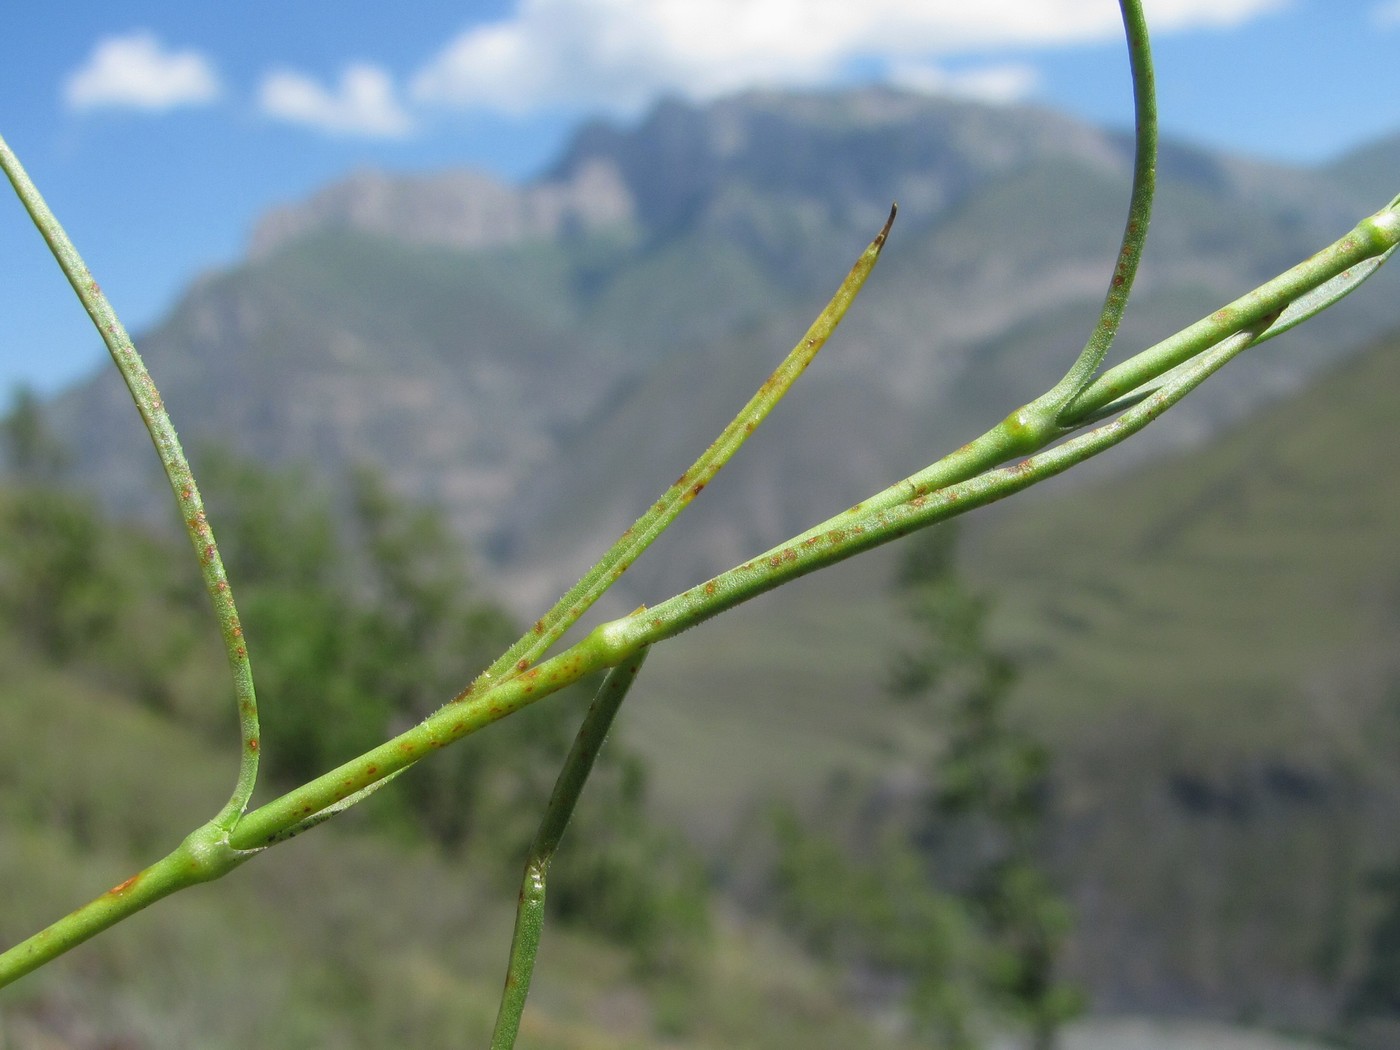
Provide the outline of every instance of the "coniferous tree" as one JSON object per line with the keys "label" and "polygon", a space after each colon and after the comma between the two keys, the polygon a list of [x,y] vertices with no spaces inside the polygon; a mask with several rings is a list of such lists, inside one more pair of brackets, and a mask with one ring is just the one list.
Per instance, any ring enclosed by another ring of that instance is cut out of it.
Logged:
{"label": "coniferous tree", "polygon": [[40,400],[35,392],[27,386],[19,386],[12,392],[10,409],[0,422],[0,437],[3,441],[3,457],[4,467],[12,479],[22,483],[51,483],[59,477],[67,463],[67,456],[61,444],[46,425]]}
{"label": "coniferous tree", "polygon": [[920,637],[899,659],[891,690],[900,699],[929,703],[947,729],[945,744],[932,766],[929,790],[913,833],[926,846],[934,867],[932,877],[965,900],[987,944],[985,982],[987,989],[1025,1025],[1032,1050],[1053,1050],[1061,1024],[1079,1010],[1080,995],[1057,977],[1059,958],[1070,923],[1068,911],[1042,862],[1051,799],[1049,750],[1014,721],[1009,706],[1018,675],[1014,663],[992,645],[986,628],[988,603],[970,590],[956,569],[956,529],[944,526],[917,537],[907,551],[896,583]]}

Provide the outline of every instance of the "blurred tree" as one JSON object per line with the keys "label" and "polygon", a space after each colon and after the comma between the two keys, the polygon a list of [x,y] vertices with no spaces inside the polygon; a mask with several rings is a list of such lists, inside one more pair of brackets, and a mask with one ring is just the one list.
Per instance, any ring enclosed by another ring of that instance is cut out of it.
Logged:
{"label": "blurred tree", "polygon": [[51,483],[61,474],[67,462],[67,456],[61,444],[45,425],[41,403],[34,391],[26,386],[18,386],[12,391],[10,407],[0,424],[5,469],[12,479],[21,483]]}
{"label": "blurred tree", "polygon": [[823,824],[841,828],[836,833],[809,829],[789,810],[778,815],[774,897],[788,927],[824,956],[902,978],[911,1015],[923,1034],[950,1050],[981,1045],[989,1017],[1003,1030],[1008,1019],[1026,1034],[1030,1050],[1052,1050],[1062,1024],[1081,1009],[1079,992],[1056,977],[1060,955],[1070,924],[1068,910],[1041,863],[1049,816],[1050,753],[1033,736],[1013,723],[1008,706],[1017,670],[987,639],[987,601],[970,591],[957,569],[955,529],[945,524],[908,541],[894,587],[916,630],[916,640],[894,656],[888,691],[898,702],[922,704],[932,724],[946,727],[946,736],[912,800],[879,787],[846,787],[846,799],[829,795],[822,804]]}
{"label": "blurred tree", "polygon": [[6,539],[7,556],[0,570],[0,607],[7,622],[25,639],[32,652],[54,662],[64,662],[86,645],[104,642],[116,626],[121,612],[120,587],[102,546],[102,523],[91,509],[76,498],[28,487],[7,493],[0,509],[0,528]]}
{"label": "blurred tree", "polygon": [[200,599],[198,579],[172,568],[169,545],[141,532],[106,520],[86,499],[34,481],[0,489],[0,618],[6,641],[17,644],[24,657],[66,667],[104,685],[129,693],[146,705],[169,713],[175,708],[185,675],[213,652],[199,643],[204,633],[189,615],[190,606]]}
{"label": "blurred tree", "polygon": [[1080,994],[1056,978],[1057,962],[1071,923],[1068,910],[1041,863],[1049,814],[1050,755],[1044,745],[1012,721],[1007,705],[1018,674],[1012,662],[992,647],[986,632],[987,601],[969,591],[956,569],[956,529],[946,525],[915,536],[906,552],[896,586],[919,630],[919,640],[899,659],[891,692],[903,701],[922,700],[938,710],[948,728],[947,739],[931,770],[931,787],[912,832],[936,864],[932,876],[966,902],[988,945],[986,979],[990,991],[1026,1026],[1031,1050],[1053,1050],[1059,1028],[1082,1007]]}
{"label": "blurred tree", "polygon": [[939,890],[928,878],[925,866],[910,837],[897,828],[887,828],[855,860],[850,843],[837,834],[807,826],[790,807],[776,812],[774,892],[783,926],[818,954],[853,969],[891,975],[904,984],[904,997],[917,1030],[944,1050],[970,1050],[977,1046],[975,1019],[983,1004],[975,981],[976,935],[963,902]]}
{"label": "blurred tree", "polygon": [[1378,898],[1379,910],[1369,934],[1366,962],[1348,997],[1345,1013],[1352,1019],[1381,1017],[1400,1018],[1400,866],[1373,874],[1370,883]]}

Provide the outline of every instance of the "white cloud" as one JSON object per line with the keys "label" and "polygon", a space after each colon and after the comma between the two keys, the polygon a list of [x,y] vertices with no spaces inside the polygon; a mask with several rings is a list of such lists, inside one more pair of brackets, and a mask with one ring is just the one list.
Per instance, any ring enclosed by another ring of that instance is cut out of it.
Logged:
{"label": "white cloud", "polygon": [[384,70],[371,64],[355,63],[344,67],[338,86],[328,89],[312,78],[294,71],[282,70],[271,72],[263,78],[258,101],[263,112],[279,120],[309,126],[330,134],[380,138],[402,137],[413,131],[413,119],[400,104],[392,79]]}
{"label": "white cloud", "polygon": [[137,31],[126,35],[105,38],[96,45],[86,65],[71,75],[65,84],[64,96],[71,109],[82,110],[105,107],[163,111],[178,107],[208,104],[219,97],[221,89],[218,77],[211,63],[200,52],[166,50],[154,33]]}
{"label": "white cloud", "polygon": [[1388,2],[1378,4],[1372,8],[1371,15],[1373,22],[1381,26],[1400,26],[1400,0],[1388,0]]}
{"label": "white cloud", "polygon": [[891,84],[908,90],[932,94],[953,94],[995,103],[1008,103],[1024,99],[1033,94],[1039,84],[1039,72],[1030,65],[1014,63],[987,66],[952,72],[932,63],[916,62],[898,62],[890,66],[887,79]]}
{"label": "white cloud", "polygon": [[[510,17],[464,31],[422,68],[411,84],[413,98],[425,103],[519,113],[541,108],[633,110],[667,90],[700,99],[756,85],[800,85],[827,82],[855,63],[887,69],[929,66],[935,57],[1007,47],[1055,46],[1113,38],[1122,32],[1118,5],[1111,0],[521,0]],[[1288,5],[1292,0],[1147,0],[1148,15],[1157,34],[1195,27],[1227,27]],[[999,90],[989,80],[983,90],[1017,91],[1017,84],[1004,74]]]}

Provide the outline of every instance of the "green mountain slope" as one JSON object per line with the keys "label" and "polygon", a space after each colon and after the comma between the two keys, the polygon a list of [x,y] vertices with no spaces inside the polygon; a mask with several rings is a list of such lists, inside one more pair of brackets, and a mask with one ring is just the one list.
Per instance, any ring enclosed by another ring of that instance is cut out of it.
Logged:
{"label": "green mountain slope", "polygon": [[[1396,599],[1400,568],[1394,533],[1400,514],[1400,473],[1382,453],[1394,428],[1393,392],[1400,386],[1400,346],[1387,341],[1290,400],[1254,418],[1206,448],[1073,498],[1044,501],[998,524],[979,551],[978,566],[1003,595],[1009,632],[1018,637],[1034,636],[1037,651],[1073,654],[1055,659],[1059,674],[1086,685],[1127,665],[1141,674],[1134,694],[1175,707],[1207,682],[1251,681],[1263,697],[1326,689],[1326,679],[1355,675],[1359,680],[1391,663],[1390,640],[1400,612]],[[1231,747],[1230,726],[1242,726],[1252,746],[1300,747],[1319,738],[1307,718],[1269,717],[1254,724],[1222,717],[1217,741],[1222,750]],[[1369,747],[1364,728],[1331,717],[1326,730],[1352,747]],[[1099,714],[1116,701],[1082,688],[1084,711]],[[1091,661],[1074,643],[1090,637],[1101,655]]]}
{"label": "green mountain slope", "polygon": [[1400,471],[1381,453],[1394,426],[1393,394],[1400,382],[1400,347],[1392,340],[1209,447],[1112,485],[1032,506],[991,531],[976,556],[978,570],[1000,595],[1006,635],[1035,661],[1026,686],[1027,716],[1063,749],[1070,767],[1069,819],[1078,825],[1073,866],[1128,889],[1124,901],[1103,908],[1085,901],[1085,920],[1119,950],[1142,949],[1141,929],[1131,915],[1190,903],[1193,915],[1158,943],[1192,995],[1273,998],[1290,983],[1276,974],[1270,987],[1252,960],[1292,958],[1297,971],[1340,982],[1357,962],[1358,928],[1372,907],[1363,888],[1366,872],[1395,863],[1393,811],[1400,794],[1395,696],[1400,567],[1394,536],[1400,513]]}
{"label": "green mountain slope", "polygon": [[[472,856],[449,859],[352,821],[342,829],[327,829],[258,859],[226,880],[170,898],[5,991],[0,1007],[0,1038],[17,1050],[123,1045],[206,1050],[249,1046],[436,1047],[486,1044],[510,938],[514,890],[488,877]],[[232,779],[230,756],[114,694],[97,691],[81,680],[35,669],[8,652],[0,692],[0,788],[0,941],[9,944],[135,872],[217,808]],[[568,1050],[621,1047],[903,1047],[844,1006],[832,983],[769,931],[718,930],[712,958],[681,1003],[671,1003],[631,969],[625,952],[561,926],[546,935],[523,1037],[527,1046]]]}
{"label": "green mountain slope", "polygon": [[[526,187],[490,190],[519,203],[588,185],[587,172],[605,172],[611,220],[460,243],[431,235],[479,205],[480,182],[359,176],[279,215],[279,229],[244,265],[202,281],[141,345],[180,427],[195,448],[220,441],[263,461],[372,462],[407,495],[439,502],[497,571],[523,615],[545,601],[685,466],[803,331],[897,198],[901,215],[874,279],[836,339],[762,436],[691,512],[698,532],[680,572],[655,572],[667,559],[649,559],[629,584],[633,601],[690,584],[692,565],[713,572],[865,495],[874,479],[906,474],[967,437],[966,424],[998,418],[1065,367],[1098,309],[1127,195],[1129,145],[1122,136],[1042,111],[868,90],[826,95],[748,94],[702,106],[664,104],[635,128],[584,128],[548,176]],[[1123,340],[1134,345],[1183,324],[1333,239],[1376,203],[1332,172],[1285,169],[1168,143],[1160,163],[1161,197],[1139,299]],[[105,374],[59,398],[52,411],[83,481],[128,510],[154,472],[119,385]],[[1390,321],[1389,302],[1365,289],[1342,311],[1274,348],[1266,381],[1204,391],[1176,428],[1177,438],[1220,425],[1353,348]]]}
{"label": "green mountain slope", "polygon": [[[1073,890],[1080,923],[1072,966],[1093,987],[1098,1008],[1263,1015],[1309,1026],[1328,1022],[1365,953],[1364,932],[1374,911],[1369,874],[1396,864],[1400,663],[1394,640],[1400,624],[1400,470],[1381,452],[1394,425],[1393,397],[1400,384],[1400,341],[1391,340],[1208,446],[1097,484],[1052,483],[1046,492],[967,519],[967,568],[994,599],[997,632],[1025,666],[1021,715],[1057,754],[1058,864]],[[633,698],[625,731],[655,759],[661,805],[715,843],[772,797],[815,798],[833,775],[882,778],[894,792],[938,743],[940,728],[882,700],[888,658],[903,636],[898,611],[884,596],[886,565],[878,556],[806,581],[679,638],[653,658],[661,672]],[[1247,377],[1228,370],[1213,381],[1227,386]]]}

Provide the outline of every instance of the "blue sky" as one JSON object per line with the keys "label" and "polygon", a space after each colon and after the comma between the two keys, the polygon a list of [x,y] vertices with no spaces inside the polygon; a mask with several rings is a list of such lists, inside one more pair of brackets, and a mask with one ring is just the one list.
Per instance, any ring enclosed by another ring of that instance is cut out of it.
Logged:
{"label": "blue sky", "polygon": [[[236,263],[256,215],[357,167],[417,170],[468,164],[511,178],[527,178],[549,163],[578,119],[601,114],[628,122],[664,92],[702,100],[754,85],[810,87],[877,81],[1006,101],[1030,100],[1118,126],[1130,121],[1130,96],[1115,0],[526,0],[398,1],[395,5],[255,0],[220,5],[134,0],[120,4],[61,1],[48,5],[11,5],[0,41],[0,131],[24,161],[133,332],[156,322],[197,274]],[[1145,0],[1154,29],[1164,130],[1201,142],[1293,163],[1315,163],[1400,128],[1400,0]],[[14,200],[0,195],[0,387],[26,383],[48,393],[92,369],[103,358],[100,344]]]}

